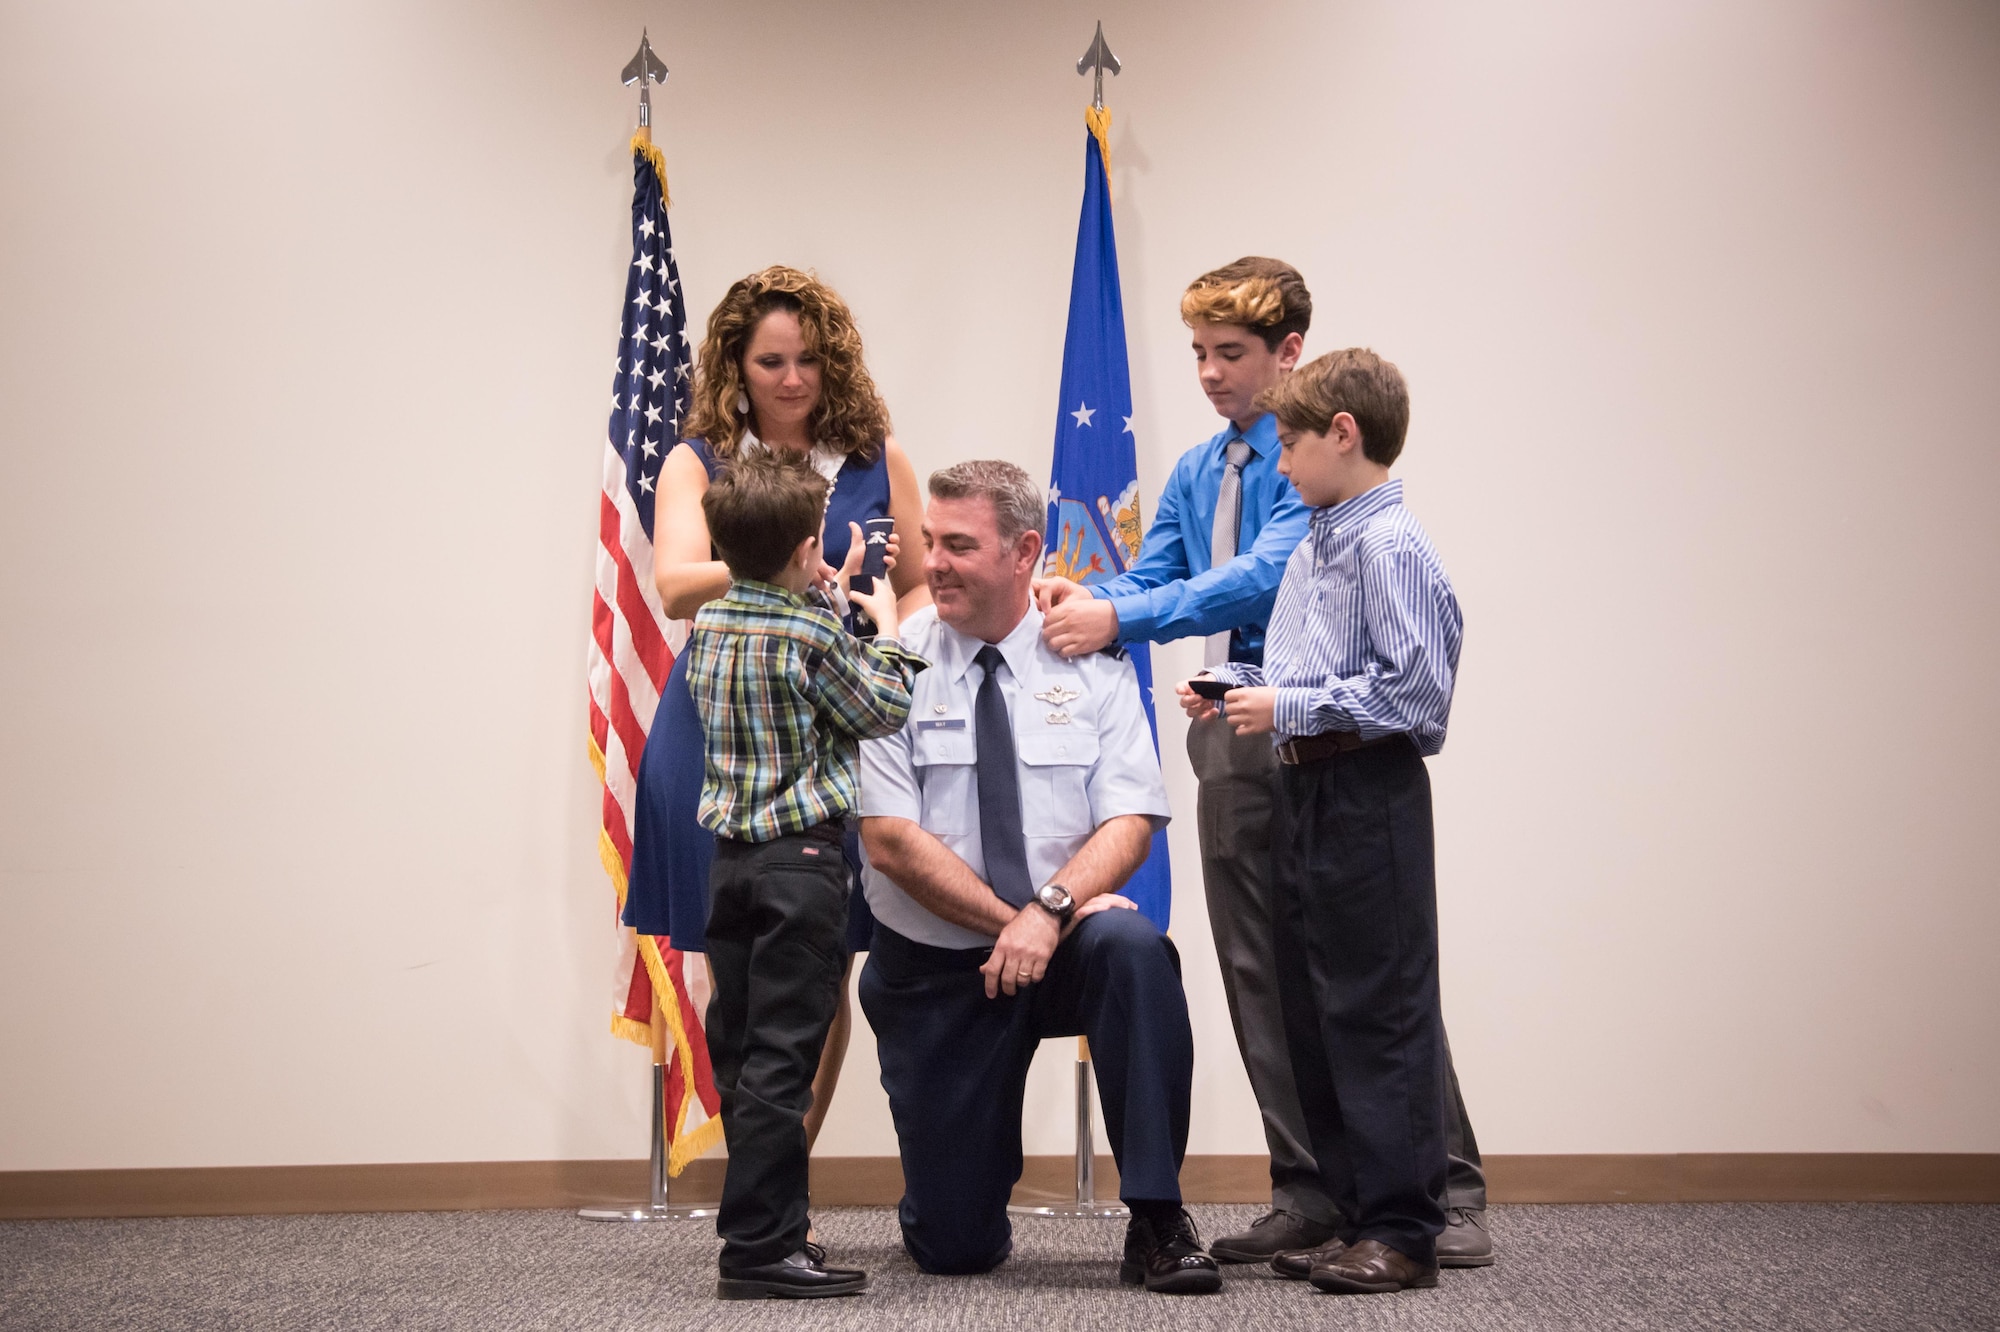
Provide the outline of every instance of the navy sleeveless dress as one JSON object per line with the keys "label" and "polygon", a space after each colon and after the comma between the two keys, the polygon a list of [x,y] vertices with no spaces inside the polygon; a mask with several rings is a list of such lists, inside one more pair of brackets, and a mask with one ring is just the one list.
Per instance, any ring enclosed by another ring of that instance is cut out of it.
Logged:
{"label": "navy sleeveless dress", "polygon": [[[704,736],[687,681],[688,653],[680,653],[660,699],[638,772],[632,869],[622,921],[641,933],[668,936],[676,950],[705,953],[710,871],[715,838],[696,820],[704,774]],[[890,489],[885,449],[879,449],[872,464],[850,456],[837,475],[824,526],[825,559],[837,568],[845,561],[851,541],[848,523],[888,516]],[[860,852],[857,833],[849,831],[846,852],[852,882],[846,943],[850,953],[867,949],[875,922],[859,885]],[[686,440],[713,480],[720,465],[703,440]]]}

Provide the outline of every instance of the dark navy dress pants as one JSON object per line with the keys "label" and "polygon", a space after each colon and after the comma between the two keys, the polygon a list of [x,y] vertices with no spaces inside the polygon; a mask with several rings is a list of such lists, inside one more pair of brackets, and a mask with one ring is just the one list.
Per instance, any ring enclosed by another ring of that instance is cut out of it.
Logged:
{"label": "dark navy dress pants", "polygon": [[1401,738],[1311,763],[1280,766],[1273,824],[1273,941],[1281,1005],[1299,1099],[1324,1188],[1338,1211],[1342,1239],[1373,1239],[1428,1263],[1445,1220],[1443,1206],[1447,1173],[1445,1051],[1440,1002],[1432,811],[1427,769],[1413,744]]}
{"label": "dark navy dress pants", "polygon": [[1109,908],[1082,920],[1053,955],[1042,982],[988,999],[979,968],[991,949],[948,950],[915,943],[879,923],[858,990],[863,1010],[876,1034],[882,1077],[898,1133],[905,1186],[899,1214],[906,1249],[921,1269],[938,1274],[984,1273],[1006,1260],[1012,1244],[1006,1205],[1023,1166],[1021,1124],[1025,1082],[1036,1048],[1044,1037],[1087,1035],[1123,1199],[1179,1202],[1179,1173],[1188,1135],[1193,1053],[1191,1031],[1175,947],[1138,911]]}

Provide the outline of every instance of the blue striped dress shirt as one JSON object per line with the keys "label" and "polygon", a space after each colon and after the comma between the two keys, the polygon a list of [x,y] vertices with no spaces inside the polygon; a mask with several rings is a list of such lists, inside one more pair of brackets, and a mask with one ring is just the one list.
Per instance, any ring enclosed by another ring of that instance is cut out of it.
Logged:
{"label": "blue striped dress shirt", "polygon": [[1275,725],[1281,739],[1338,730],[1358,732],[1365,740],[1407,731],[1425,756],[1438,753],[1444,742],[1462,637],[1463,616],[1440,559],[1427,534],[1402,503],[1402,482],[1394,479],[1342,503],[1312,511],[1308,533],[1287,564],[1269,624],[1263,667],[1233,661],[1212,669],[1213,676],[1236,685],[1268,685],[1276,688]]}

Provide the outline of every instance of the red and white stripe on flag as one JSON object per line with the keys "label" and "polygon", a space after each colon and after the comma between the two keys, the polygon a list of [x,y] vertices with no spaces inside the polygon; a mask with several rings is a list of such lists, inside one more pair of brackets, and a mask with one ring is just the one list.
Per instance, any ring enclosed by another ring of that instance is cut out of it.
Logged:
{"label": "red and white stripe on flag", "polygon": [[[638,767],[662,688],[688,632],[688,623],[666,618],[654,585],[650,514],[660,464],[673,445],[691,399],[692,359],[685,335],[685,311],[667,225],[664,162],[643,132],[634,138],[633,261],[628,273],[612,408],[604,457],[589,667],[591,757],[602,784],[599,855],[615,887],[616,913],[623,912],[632,865]],[[614,915],[618,944],[611,1025],[614,1033],[651,1048],[656,1015],[665,1033],[666,1130],[669,1172],[675,1174],[720,1139],[719,1106],[700,1017],[705,1007],[705,975],[698,968],[692,984],[682,955],[667,938],[637,934]]]}

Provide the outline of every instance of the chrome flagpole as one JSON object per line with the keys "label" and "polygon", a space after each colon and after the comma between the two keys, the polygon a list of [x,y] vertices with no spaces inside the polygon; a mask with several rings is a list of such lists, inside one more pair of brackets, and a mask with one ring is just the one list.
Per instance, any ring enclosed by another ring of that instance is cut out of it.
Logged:
{"label": "chrome flagpole", "polygon": [[[651,1020],[653,1059],[649,1071],[651,1082],[651,1134],[649,1199],[644,1203],[616,1204],[583,1208],[577,1213],[581,1219],[600,1222],[639,1222],[691,1219],[715,1216],[715,1205],[672,1202],[666,1138],[665,1087],[668,1057],[665,1025],[656,998]],[[640,47],[621,74],[622,84],[639,86],[638,129],[650,141],[650,84],[664,82],[669,72],[653,51],[644,28]]]}
{"label": "chrome flagpole", "polygon": [[[716,1215],[717,1207],[707,1204],[676,1203],[672,1201],[665,1135],[665,1106],[664,1089],[666,1069],[664,1062],[655,1062],[651,1067],[652,1089],[651,1106],[652,1144],[650,1159],[650,1197],[647,1203],[615,1204],[583,1208],[577,1213],[581,1219],[600,1222],[640,1222],[702,1218]],[[655,1021],[656,1059],[660,1058],[663,1030],[656,1014]]]}
{"label": "chrome flagpole", "polygon": [[1092,43],[1077,63],[1078,75],[1094,70],[1093,109],[1103,110],[1103,77],[1106,69],[1115,76],[1123,69],[1121,63],[1105,42],[1100,19]]}
{"label": "chrome flagpole", "polygon": [[[1096,1195],[1095,1178],[1094,1134],[1090,1091],[1093,1072],[1087,1039],[1079,1037],[1075,1076],[1075,1121],[1076,1131],[1074,1196],[1070,1201],[1041,1204],[1009,1204],[1008,1212],[1016,1215],[1073,1218],[1128,1218],[1129,1208],[1117,1200],[1099,1200]],[[1094,74],[1092,109],[1103,111],[1103,80],[1106,70],[1116,76],[1123,66],[1106,43],[1100,19],[1088,49],[1075,65],[1078,75]]]}
{"label": "chrome flagpole", "polygon": [[1093,1072],[1086,1038],[1079,1037],[1075,1069],[1076,1135],[1074,1196],[1072,1200],[1039,1204],[1010,1204],[1007,1210],[1013,1215],[1067,1218],[1127,1218],[1130,1210],[1116,1199],[1099,1200],[1095,1193],[1094,1133],[1090,1091]]}

